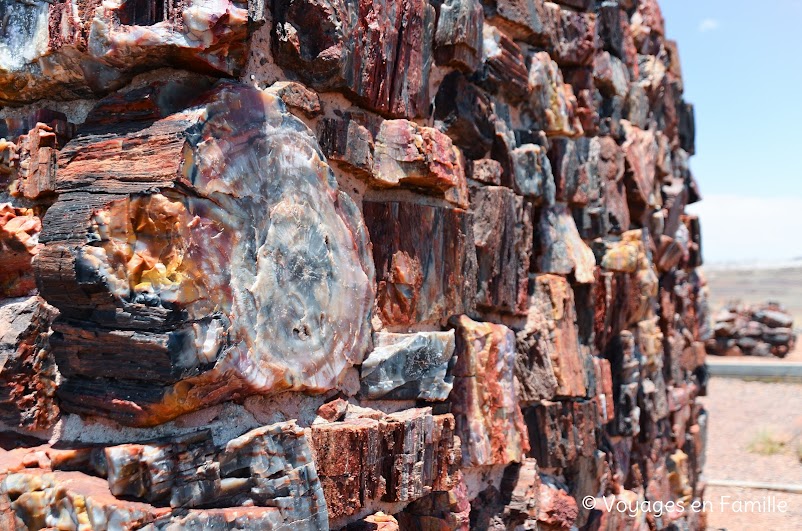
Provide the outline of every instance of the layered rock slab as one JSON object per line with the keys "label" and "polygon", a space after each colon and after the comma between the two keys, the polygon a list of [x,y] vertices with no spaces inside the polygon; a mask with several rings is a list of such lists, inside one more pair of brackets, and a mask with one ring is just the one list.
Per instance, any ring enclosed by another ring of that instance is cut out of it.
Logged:
{"label": "layered rock slab", "polygon": [[0,43],[0,102],[19,104],[46,98],[69,100],[90,97],[120,88],[139,72],[164,66],[176,66],[200,72],[230,76],[238,74],[244,66],[247,54],[246,41],[250,26],[264,21],[264,14],[255,1],[227,0],[152,3],[129,1],[102,2],[95,0],[84,2],[71,1],[56,3],[20,3],[4,0],[0,8],[6,15],[4,23],[8,37]]}
{"label": "layered rock slab", "polygon": [[436,13],[434,8],[423,0],[370,2],[358,0],[335,0],[320,3],[302,0],[281,0],[274,5],[273,12],[275,22],[273,37],[276,60],[282,66],[295,70],[309,85],[321,90],[343,90],[347,95],[367,108],[388,116],[413,118],[426,112],[429,103],[428,83],[433,57],[432,52]]}
{"label": "layered rock slab", "polygon": [[0,300],[0,420],[7,425],[25,429],[38,430],[50,428],[58,418],[59,410],[55,397],[57,371],[48,340],[48,330],[58,312],[37,296],[25,298]]}
{"label": "layered rock slab", "polygon": [[[356,206],[340,191],[309,129],[288,113],[278,98],[245,86],[223,82],[200,99],[205,103],[160,119],[111,133],[105,123],[89,128],[61,151],[57,184],[59,198],[45,217],[37,276],[42,295],[63,312],[53,340],[57,362],[66,379],[59,392],[66,409],[87,414],[103,411],[127,424],[155,424],[208,404],[254,392],[273,393],[288,389],[319,391],[335,387],[342,371],[361,360],[367,347],[373,292],[373,265],[367,254],[367,234]],[[109,409],[111,397],[121,401]]]}
{"label": "layered rock slab", "polygon": [[454,418],[450,415],[432,415],[430,408],[418,408],[376,418],[357,418],[340,422],[313,424],[311,437],[317,467],[331,516],[335,518],[354,514],[379,499],[389,502],[411,502],[437,491],[451,490],[453,480],[451,476],[459,466],[459,448],[454,437]]}

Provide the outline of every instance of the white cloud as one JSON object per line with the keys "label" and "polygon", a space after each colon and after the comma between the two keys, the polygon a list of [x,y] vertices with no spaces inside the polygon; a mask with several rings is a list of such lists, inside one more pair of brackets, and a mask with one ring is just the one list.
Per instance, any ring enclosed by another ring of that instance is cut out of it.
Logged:
{"label": "white cloud", "polygon": [[718,20],[711,18],[704,19],[699,25],[698,30],[702,32],[714,31],[718,29],[720,24]]}
{"label": "white cloud", "polygon": [[688,207],[689,212],[699,215],[702,229],[703,256],[708,263],[775,263],[796,259],[802,256],[802,197],[783,197],[761,198],[731,195],[711,195],[704,197],[703,201]]}

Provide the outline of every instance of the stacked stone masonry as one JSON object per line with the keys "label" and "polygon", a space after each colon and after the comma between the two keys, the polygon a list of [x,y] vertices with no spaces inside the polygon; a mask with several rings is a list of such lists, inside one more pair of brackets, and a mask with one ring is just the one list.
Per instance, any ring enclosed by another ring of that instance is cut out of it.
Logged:
{"label": "stacked stone masonry", "polygon": [[[455,530],[702,529],[705,516],[686,508],[702,498],[707,415],[696,399],[706,391],[705,344],[718,345],[709,324],[698,219],[684,209],[701,198],[688,164],[694,149],[694,108],[684,101],[678,46],[668,39],[657,0],[57,0],[0,2],[0,529],[114,530],[249,529]],[[616,502],[683,504],[686,510],[620,512],[605,509]]]}

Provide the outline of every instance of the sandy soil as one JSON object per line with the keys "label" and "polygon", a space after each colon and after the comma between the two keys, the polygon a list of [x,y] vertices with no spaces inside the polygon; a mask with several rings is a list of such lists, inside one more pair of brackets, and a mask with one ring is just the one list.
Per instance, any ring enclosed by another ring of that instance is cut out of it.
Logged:
{"label": "sandy soil", "polygon": [[[802,465],[798,454],[802,445],[802,385],[775,383],[751,382],[729,379],[713,378],[708,386],[709,396],[701,399],[710,416],[705,477],[709,479],[751,481],[802,485]],[[802,495],[747,489],[726,488],[709,486],[704,497],[713,504],[708,514],[708,529],[725,529],[729,531],[802,529]],[[782,447],[773,455],[762,455],[751,450],[749,446],[769,439]],[[740,512],[733,502],[752,502],[753,508],[759,505],[770,509],[773,501],[775,509],[782,501],[787,504],[786,511],[756,512],[746,507]]]}

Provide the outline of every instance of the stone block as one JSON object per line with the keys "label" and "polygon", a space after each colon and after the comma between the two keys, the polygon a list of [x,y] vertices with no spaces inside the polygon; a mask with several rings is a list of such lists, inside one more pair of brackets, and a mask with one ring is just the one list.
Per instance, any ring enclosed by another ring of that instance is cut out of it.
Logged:
{"label": "stone block", "polygon": [[575,137],[583,135],[583,129],[575,113],[577,102],[571,85],[566,84],[557,64],[546,52],[536,52],[531,58],[528,81],[530,96],[526,109],[530,114],[535,125],[546,132],[550,136],[559,136]]}
{"label": "stone block", "polygon": [[433,492],[451,489],[452,479],[450,475],[455,462],[454,433],[454,418],[450,415],[431,415],[431,409],[423,408],[404,411],[378,419],[358,419],[342,422],[315,424],[312,428],[311,441],[315,456],[315,462],[329,510],[329,515],[333,518],[355,514],[375,500],[391,502],[412,502]]}
{"label": "stone block", "polygon": [[434,57],[437,65],[452,66],[467,72],[472,72],[477,69],[481,61],[483,52],[482,41],[483,22],[484,18],[481,3],[477,0],[447,0],[439,6],[436,30],[434,36]]}
{"label": "stone block", "polygon": [[0,63],[0,102],[19,104],[46,98],[67,100],[89,98],[115,90],[126,84],[137,72],[169,66],[226,76],[237,77],[245,65],[249,31],[249,2],[242,0],[189,1],[185,2],[119,2],[109,5],[96,0],[82,3],[80,8],[71,8],[72,4],[21,4],[6,0],[0,6],[7,16],[4,23],[13,39],[7,39],[8,53]]}
{"label": "stone block", "polygon": [[472,215],[461,210],[396,202],[382,203],[366,201],[362,206],[373,246],[373,254],[376,266],[378,314],[385,325],[402,325],[443,322],[450,316],[472,310],[476,289],[476,256],[474,246]]}
{"label": "stone block", "polygon": [[463,465],[469,467],[520,462],[529,448],[528,436],[519,404],[514,373],[516,353],[514,332],[502,325],[477,322],[465,316],[451,318],[450,324],[456,328],[457,348],[457,362],[454,369],[455,379],[451,397],[452,408],[456,421],[456,433],[462,441]]}
{"label": "stone block", "polygon": [[495,130],[492,118],[492,105],[488,96],[480,89],[472,84],[460,73],[455,72],[446,76],[440,86],[435,99],[434,116],[438,128],[447,134],[469,159],[479,159],[485,156],[492,146]]}
{"label": "stone block", "polygon": [[459,207],[467,207],[467,188],[463,166],[450,137],[434,128],[420,126],[413,122],[399,119],[383,121],[375,138],[373,171],[368,183],[379,188],[390,188],[402,186],[420,189],[424,192],[442,196]]}
{"label": "stone block", "polygon": [[[311,132],[273,96],[247,86],[225,81],[201,97],[199,105],[179,114],[122,128],[98,123],[60,151],[57,184],[59,198],[45,216],[36,275],[43,298],[60,310],[63,320],[52,340],[57,361],[66,377],[58,391],[64,409],[77,413],[109,415],[127,424],[154,425],[238,393],[275,393],[289,388],[319,390],[335,387],[341,374],[362,359],[368,345],[374,294],[374,278],[367,233],[358,209],[346,194],[340,192]],[[95,109],[116,108],[119,99],[112,98]],[[155,107],[147,112],[173,112],[170,108]],[[131,115],[117,114],[119,120],[133,119]]]}
{"label": "stone block", "polygon": [[527,98],[529,91],[526,63],[522,50],[506,33],[501,31],[495,26],[485,23],[483,27],[483,52],[481,65],[473,77],[476,82],[493,94],[497,94],[502,96],[511,103],[518,103]]}
{"label": "stone block", "polygon": [[563,275],[573,274],[578,283],[592,283],[596,261],[592,251],[581,238],[574,220],[567,207],[563,204],[558,203],[553,206],[541,209],[541,214],[537,225],[539,237],[536,243],[536,270],[542,273],[549,273]]}
{"label": "stone block", "polygon": [[30,430],[47,430],[58,420],[59,410],[55,397],[57,371],[48,339],[50,325],[58,312],[38,297],[0,299],[0,420],[7,426]]}
{"label": "stone block", "polygon": [[9,203],[0,203],[0,249],[3,259],[0,263],[0,297],[21,297],[34,293],[36,289],[36,282],[34,277],[32,263],[34,258],[40,251],[42,246],[39,242],[42,225],[40,217],[31,209],[15,208]]}
{"label": "stone block", "polygon": [[455,347],[453,330],[446,332],[420,332],[413,334],[397,334],[382,332],[374,334],[374,349],[361,364],[361,396],[370,399],[422,400],[439,401],[446,400],[453,386],[453,375],[449,374]]}
{"label": "stone block", "polygon": [[477,257],[477,279],[478,283],[476,296],[477,306],[490,310],[516,314],[525,314],[527,306],[530,256],[532,247],[532,207],[508,188],[488,186],[477,189],[472,195],[471,208],[473,215],[473,231]]}
{"label": "stone block", "polygon": [[485,9],[485,18],[515,40],[522,40],[535,44],[544,45],[549,42],[556,29],[556,23],[551,12],[546,9],[546,3],[542,0],[497,0],[483,2]]}
{"label": "stone block", "polygon": [[428,82],[432,63],[436,13],[434,8],[423,0],[368,2],[362,0],[328,1],[318,3],[304,0],[280,0],[273,6],[275,59],[280,66],[293,70],[308,84],[318,90],[343,90],[348,97],[367,108],[386,116],[412,118],[427,114],[429,103]]}

